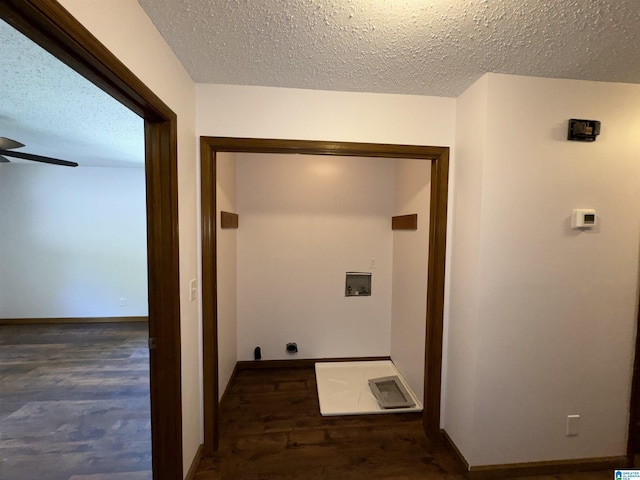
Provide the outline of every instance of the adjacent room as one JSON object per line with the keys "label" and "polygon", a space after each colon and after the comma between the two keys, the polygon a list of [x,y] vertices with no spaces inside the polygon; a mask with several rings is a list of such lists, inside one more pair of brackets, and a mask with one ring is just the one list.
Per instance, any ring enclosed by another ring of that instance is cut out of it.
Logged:
{"label": "adjacent room", "polygon": [[101,475],[138,480],[151,479],[146,222],[143,122],[139,117],[6,24],[0,21],[2,114],[0,118],[0,228],[3,250],[0,268],[0,478],[80,480]]}

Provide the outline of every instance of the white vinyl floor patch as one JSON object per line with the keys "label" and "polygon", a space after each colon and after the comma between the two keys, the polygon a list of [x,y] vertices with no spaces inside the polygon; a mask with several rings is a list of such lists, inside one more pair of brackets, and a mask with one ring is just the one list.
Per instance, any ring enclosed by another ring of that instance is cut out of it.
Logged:
{"label": "white vinyl floor patch", "polygon": [[[316,363],[315,368],[321,415],[326,416],[416,412],[422,411],[422,404],[407,384],[395,366],[391,361],[364,361],[360,362],[332,362]],[[411,396],[416,405],[408,408],[382,409],[379,405],[368,384],[368,379],[391,376],[397,375]]]}

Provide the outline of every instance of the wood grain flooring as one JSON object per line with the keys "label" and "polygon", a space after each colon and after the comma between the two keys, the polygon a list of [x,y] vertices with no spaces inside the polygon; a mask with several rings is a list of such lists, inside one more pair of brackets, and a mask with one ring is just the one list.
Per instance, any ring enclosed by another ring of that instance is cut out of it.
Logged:
{"label": "wood grain flooring", "polygon": [[[428,442],[423,432],[421,414],[391,414],[362,416],[322,417],[319,411],[314,371],[312,367],[251,370],[240,370],[220,408],[220,448],[214,457],[202,459],[193,480],[265,480],[269,479],[340,480],[380,479],[393,480],[434,479],[461,480],[465,477],[460,470],[453,453],[444,446]],[[611,480],[612,471],[553,476],[521,477],[522,480]]]}
{"label": "wood grain flooring", "polygon": [[122,323],[82,325],[0,325],[0,480],[151,480],[151,446],[150,433],[148,333],[146,323]]}

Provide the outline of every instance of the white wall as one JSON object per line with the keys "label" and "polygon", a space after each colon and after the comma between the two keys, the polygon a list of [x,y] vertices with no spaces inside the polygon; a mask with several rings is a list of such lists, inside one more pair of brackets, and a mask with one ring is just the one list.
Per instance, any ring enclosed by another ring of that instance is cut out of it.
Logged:
{"label": "white wall", "polygon": [[453,144],[455,124],[455,99],[435,97],[347,92],[322,91],[282,88],[223,85],[196,84],[198,135],[262,138],[345,141],[440,146],[449,146]]}
{"label": "white wall", "polygon": [[[2,164],[0,168],[0,228],[2,234],[2,261],[0,265],[0,318],[118,317],[147,315],[146,208],[144,168],[69,168],[54,166]],[[125,298],[125,305],[120,307],[120,298]]]}
{"label": "white wall", "polygon": [[[293,139],[328,140],[442,146],[453,146],[455,133],[456,100],[451,98],[345,92],[320,91],[280,88],[243,86],[196,84],[196,111],[198,136],[218,136]],[[445,338],[443,368],[446,372],[447,352],[447,303],[445,303]],[[443,399],[446,393],[443,388]]]}
{"label": "white wall", "polygon": [[454,187],[454,201],[450,206],[449,223],[454,227],[449,240],[451,247],[451,268],[447,270],[450,289],[447,348],[446,368],[448,373],[443,379],[443,388],[447,393],[443,403],[443,426],[461,452],[469,459],[474,448],[473,425],[474,416],[475,384],[481,380],[476,378],[476,360],[478,320],[478,274],[482,195],[483,166],[485,158],[488,77],[484,76],[457,99],[456,132],[456,160],[450,172],[450,182]]}
{"label": "white wall", "polygon": [[218,373],[219,397],[221,398],[234,370],[237,360],[237,246],[237,229],[222,229],[220,225],[220,211],[237,213],[236,196],[236,177],[235,154],[221,152],[216,154],[216,161],[217,255],[217,291]]}
{"label": "white wall", "polygon": [[424,376],[428,261],[430,210],[430,189],[431,161],[400,159],[395,161],[394,215],[418,214],[418,230],[397,230],[393,232],[391,342],[391,357],[403,376],[419,399],[423,402],[424,392]]}
{"label": "white wall", "polygon": [[[640,214],[631,207],[640,203],[640,139],[639,135],[640,86],[617,84],[490,75],[486,79],[485,155],[469,152],[469,161],[481,162],[481,180],[476,177],[471,183],[481,182],[481,233],[469,239],[479,253],[475,280],[469,276],[470,288],[477,290],[477,323],[469,332],[460,332],[457,345],[450,345],[450,351],[466,348],[475,353],[475,385],[469,387],[473,404],[472,427],[462,434],[462,450],[471,465],[624,455],[626,450],[631,372],[637,313],[638,249],[640,234]],[[602,121],[602,133],[595,143],[570,142],[565,139],[568,118],[588,118]],[[575,232],[568,227],[571,208],[596,208],[601,227],[589,232]],[[566,415],[581,414],[580,436],[565,437]],[[449,407],[446,430],[457,414]],[[465,300],[452,292],[452,305]],[[454,274],[459,266],[454,252]],[[451,325],[458,320],[452,310]]]}
{"label": "white wall", "polygon": [[[238,231],[238,360],[252,360],[254,347],[261,346],[263,359],[280,359],[293,358],[285,349],[286,342],[297,342],[299,351],[295,358],[310,358],[390,355],[390,341],[392,234],[390,224],[393,208],[394,160],[350,157],[246,154],[237,154],[237,196],[241,227]],[[349,271],[372,272],[372,295],[368,297],[345,297],[345,273]],[[376,258],[375,269],[371,269],[371,258]]]}
{"label": "white wall", "polygon": [[60,0],[61,4],[73,15],[178,115],[178,158],[180,269],[182,372],[183,422],[183,454],[186,473],[202,440],[201,357],[199,302],[189,302],[190,280],[198,277],[199,266],[198,253],[197,195],[195,113],[195,90],[193,81],[136,0]]}

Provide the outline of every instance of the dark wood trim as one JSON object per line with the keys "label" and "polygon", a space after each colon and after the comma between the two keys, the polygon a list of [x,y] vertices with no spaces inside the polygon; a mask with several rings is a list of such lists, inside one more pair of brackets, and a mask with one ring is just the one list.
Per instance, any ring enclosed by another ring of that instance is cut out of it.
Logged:
{"label": "dark wood trim", "polygon": [[145,158],[147,205],[149,331],[158,346],[150,352],[150,382],[152,441],[152,465],[154,480],[175,480],[183,477],[182,448],[180,322],[177,189],[177,119],[176,114],[66,10],[55,0],[6,0],[0,3],[0,17],[11,25],[145,119]]}
{"label": "dark wood trim", "polygon": [[440,428],[443,327],[447,222],[448,188],[449,156],[449,149],[443,149],[439,157],[432,161],[431,170],[430,220],[428,266],[427,305],[427,326],[426,330],[424,398],[423,423],[427,437],[435,439],[439,437]]}
{"label": "dark wood trim", "polygon": [[155,338],[157,347],[150,351],[150,366],[152,374],[150,379],[153,462],[154,480],[183,478],[182,437],[181,356],[180,307],[179,275],[177,181],[177,120],[174,116],[169,122],[155,123],[145,120],[146,154],[147,215],[149,298],[150,337]]}
{"label": "dark wood trim", "polygon": [[448,446],[452,451],[455,455],[460,471],[466,475],[469,470],[469,465],[466,459],[457,446],[450,437],[446,431],[443,428],[441,431],[441,436],[444,444]]}
{"label": "dark wood trim", "polygon": [[269,369],[276,368],[306,368],[315,366],[316,363],[321,362],[346,362],[369,361],[386,361],[390,360],[390,356],[380,356],[378,357],[353,357],[331,358],[302,359],[280,360],[237,361],[237,370]]}
{"label": "dark wood trim", "polygon": [[218,434],[217,367],[216,269],[215,206],[215,152],[278,153],[420,159],[432,161],[431,176],[430,239],[429,251],[425,362],[425,383],[423,421],[426,435],[435,440],[440,440],[440,414],[443,324],[448,187],[449,147],[444,147],[317,141],[259,139],[218,137],[200,137],[201,155],[202,245],[203,305],[203,344],[204,436],[205,454],[210,455],[217,449]]}
{"label": "dark wood trim", "polygon": [[408,214],[410,215],[394,216],[392,218],[392,230],[417,230],[418,214]]}
{"label": "dark wood trim", "polygon": [[488,480],[510,478],[523,476],[550,475],[568,474],[580,472],[593,471],[613,470],[627,467],[627,460],[626,456],[613,456],[610,457],[561,460],[497,465],[493,465],[470,467],[466,477],[470,480]]}
{"label": "dark wood trim", "polygon": [[626,456],[617,456],[596,458],[557,460],[549,461],[477,466],[469,466],[469,464],[456,445],[445,430],[441,430],[443,442],[453,451],[461,470],[469,480],[487,480],[527,476],[567,474],[588,471],[613,470],[627,467],[628,463]]}
{"label": "dark wood trim", "polygon": [[218,414],[219,396],[218,376],[217,305],[217,239],[216,220],[217,216],[216,185],[216,155],[214,150],[209,148],[205,140],[201,138],[200,142],[201,158],[201,230],[202,252],[201,262],[202,276],[202,302],[203,388],[204,456],[211,456],[218,449],[219,427]]}
{"label": "dark wood trim", "polygon": [[239,218],[238,214],[233,213],[229,212],[221,211],[221,215],[220,224],[221,228],[226,229],[226,228],[233,229],[237,229],[239,225]]}
{"label": "dark wood trim", "polygon": [[640,453],[640,361],[640,311],[639,309],[636,327],[635,349],[631,388],[630,405],[630,413],[628,431],[627,453],[628,463],[629,466],[635,466],[635,458],[637,453]]}
{"label": "dark wood trim", "polygon": [[233,370],[228,382],[223,393],[223,394],[220,399],[220,403],[222,403],[229,394],[230,391],[233,384],[234,383],[237,376],[239,370],[238,363],[236,363]]}
{"label": "dark wood trim", "polygon": [[143,322],[148,322],[148,316],[130,316],[128,317],[76,317],[54,318],[26,318],[4,319],[0,319],[0,325],[22,325],[45,324],[83,324],[106,323],[120,323]]}
{"label": "dark wood trim", "polygon": [[203,450],[204,446],[201,444],[198,448],[190,467],[184,480],[194,480],[198,467],[203,456]]}
{"label": "dark wood trim", "polygon": [[401,158],[432,160],[438,160],[444,151],[448,153],[449,147],[443,147],[386,144],[346,142],[318,141],[246,138],[224,137],[209,137],[203,136],[201,140],[201,146],[204,144],[214,151],[225,152],[265,153],[300,154],[320,155]]}

